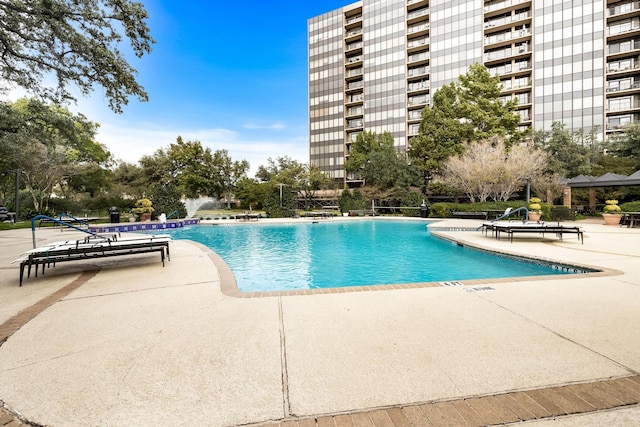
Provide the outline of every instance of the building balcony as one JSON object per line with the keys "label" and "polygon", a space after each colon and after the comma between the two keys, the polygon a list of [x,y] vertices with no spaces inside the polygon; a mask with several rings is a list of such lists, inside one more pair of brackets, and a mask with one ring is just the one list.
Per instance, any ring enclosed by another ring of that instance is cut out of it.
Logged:
{"label": "building balcony", "polygon": [[626,14],[635,12],[640,10],[640,2],[636,1],[632,1],[634,2],[629,2],[612,7],[607,9],[607,16],[609,17],[618,16]]}
{"label": "building balcony", "polygon": [[622,61],[617,61],[612,63],[608,63],[606,69],[607,73],[622,73],[636,70],[640,68],[640,62],[636,60],[629,59]]}
{"label": "building balcony", "polygon": [[492,3],[484,6],[484,12],[487,13],[509,8],[526,3],[530,3],[531,0],[506,0]]}
{"label": "building balcony", "polygon": [[506,41],[510,41],[518,38],[527,37],[531,36],[531,31],[528,29],[522,29],[518,30],[510,30],[506,32],[501,33],[488,36],[485,37],[485,46],[489,45],[502,43]]}
{"label": "building balcony", "polygon": [[356,68],[352,68],[347,70],[345,75],[347,78],[351,77],[355,77],[362,76],[363,72],[363,67],[360,67]]}
{"label": "building balcony", "polygon": [[364,84],[365,83],[361,80],[357,80],[359,81],[348,82],[345,89],[347,90],[345,91],[351,91],[363,88]]}
{"label": "building balcony", "polygon": [[359,22],[362,22],[362,16],[361,14],[353,16],[347,17],[346,16],[345,23],[347,25],[348,25]]}
{"label": "building balcony", "polygon": [[429,104],[431,98],[427,95],[417,95],[415,96],[409,96],[408,99],[408,105],[411,106],[424,105]]}
{"label": "building balcony", "polygon": [[627,22],[623,24],[615,24],[615,23],[608,25],[607,32],[607,36],[612,36],[627,35],[631,33],[636,32],[640,30],[640,23],[637,19],[631,22]]}
{"label": "building balcony", "polygon": [[624,81],[626,82],[610,82],[606,88],[606,92],[612,94],[616,94],[622,92],[640,89],[640,82]]}
{"label": "building balcony", "polygon": [[429,60],[430,58],[430,52],[428,51],[424,51],[426,52],[423,52],[412,54],[407,57],[407,63],[412,63]]}
{"label": "building balcony", "polygon": [[488,29],[502,26],[506,25],[510,25],[518,21],[527,20],[531,18],[531,14],[528,10],[527,12],[523,12],[518,14],[501,17],[492,19],[485,21],[484,25],[484,29]]}
{"label": "building balcony", "polygon": [[425,91],[430,89],[430,83],[428,79],[408,83],[408,91],[410,92],[421,91]]}
{"label": "building balcony", "polygon": [[407,34],[413,34],[428,30],[430,26],[428,22],[421,22],[423,23],[416,24],[408,27],[407,30]]}
{"label": "building balcony", "polygon": [[423,37],[421,37],[409,40],[407,43],[407,47],[408,49],[427,46],[430,44],[430,38],[427,36]]}
{"label": "building balcony", "polygon": [[351,130],[355,129],[359,129],[363,128],[363,120],[359,119],[354,119],[356,120],[347,120],[346,124],[346,128]]}
{"label": "building balcony", "polygon": [[410,77],[414,77],[429,74],[430,71],[430,67],[423,65],[421,66],[420,66],[408,68],[407,72],[407,76]]}
{"label": "building balcony", "polygon": [[408,110],[407,114],[407,118],[409,122],[421,121],[422,117],[422,108],[418,109],[410,110]]}
{"label": "building balcony", "polygon": [[352,104],[363,103],[364,99],[364,94],[362,93],[354,93],[356,94],[351,94],[346,96],[345,99],[345,104],[348,105]]}
{"label": "building balcony", "polygon": [[346,62],[346,64],[354,64],[359,63],[363,61],[363,57],[362,55],[359,55],[355,56],[347,57]]}
{"label": "building balcony", "polygon": [[407,21],[410,21],[416,18],[418,18],[424,16],[429,15],[430,9],[429,11],[429,7],[424,7],[422,8],[416,9],[412,11],[407,14]]}

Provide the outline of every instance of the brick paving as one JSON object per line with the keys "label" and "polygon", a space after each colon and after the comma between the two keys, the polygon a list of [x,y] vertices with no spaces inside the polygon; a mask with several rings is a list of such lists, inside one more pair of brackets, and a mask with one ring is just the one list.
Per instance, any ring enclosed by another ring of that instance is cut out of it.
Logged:
{"label": "brick paving", "polygon": [[640,404],[640,375],[578,384],[572,384],[493,395],[402,406],[397,406],[347,414],[330,415],[252,424],[251,427],[322,427],[363,426],[380,427],[431,426],[435,427],[454,426],[463,426],[476,427],[506,424],[531,420],[594,412]]}

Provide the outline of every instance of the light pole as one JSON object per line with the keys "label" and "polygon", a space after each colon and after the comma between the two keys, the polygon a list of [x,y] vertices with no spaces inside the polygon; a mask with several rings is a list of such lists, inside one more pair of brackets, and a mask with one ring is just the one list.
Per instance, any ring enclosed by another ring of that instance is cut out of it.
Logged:
{"label": "light pole", "polygon": [[530,189],[531,179],[532,178],[528,177],[526,179],[526,203],[528,207],[530,200]]}
{"label": "light pole", "polygon": [[19,183],[20,169],[15,169],[13,170],[8,170],[5,172],[11,172],[15,173],[15,210],[14,223],[17,222],[19,213]]}
{"label": "light pole", "polygon": [[283,187],[287,185],[285,184],[282,183],[278,184],[279,188],[280,202],[280,207],[282,208],[283,189]]}

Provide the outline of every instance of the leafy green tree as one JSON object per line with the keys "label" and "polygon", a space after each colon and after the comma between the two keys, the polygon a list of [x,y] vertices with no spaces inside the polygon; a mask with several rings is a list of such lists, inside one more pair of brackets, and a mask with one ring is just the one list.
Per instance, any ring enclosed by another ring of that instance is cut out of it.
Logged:
{"label": "leafy green tree", "polygon": [[332,185],[333,180],[324,173],[318,167],[299,162],[287,156],[282,156],[275,159],[269,158],[266,166],[262,165],[257,169],[256,178],[263,182],[268,182],[273,185],[281,185],[286,186],[287,191],[296,193],[299,199],[303,200],[306,208],[308,208],[317,191],[328,188]]}
{"label": "leafy green tree", "polygon": [[[68,88],[69,84],[77,86],[84,96],[90,93],[95,85],[103,87],[111,109],[119,114],[131,94],[144,102],[149,98],[143,88],[135,79],[137,72],[124,58],[119,47],[124,38],[128,39],[130,47],[136,56],[140,57],[150,52],[153,40],[146,22],[149,16],[141,3],[129,0],[48,0],[44,1],[26,0],[21,1],[5,0],[0,2],[0,79],[23,88],[40,97],[57,103],[74,99]],[[57,81],[57,88],[46,87],[45,79],[51,76]]]}
{"label": "leafy green tree", "polygon": [[299,198],[303,200],[305,209],[309,209],[312,201],[315,197],[318,191],[331,188],[335,181],[332,179],[317,166],[310,166],[305,164],[305,170],[301,178],[297,189]]}
{"label": "leafy green tree", "polygon": [[246,174],[250,166],[248,161],[244,160],[240,161],[233,161],[229,155],[227,150],[216,150],[213,156],[213,175],[212,180],[217,191],[218,195],[224,196],[227,201],[228,209],[231,209],[231,201],[237,184],[241,179],[246,177]]}
{"label": "leafy green tree", "polygon": [[619,158],[624,158],[633,159],[633,168],[636,170],[640,169],[640,123],[636,122],[627,124],[623,129],[623,132],[617,133],[612,136],[610,140],[611,144],[609,153]]}
{"label": "leafy green tree", "polygon": [[173,217],[178,218],[183,218],[187,216],[187,210],[184,204],[181,200],[182,194],[175,184],[167,184],[169,185],[160,186],[155,190],[151,196],[151,200],[153,201],[154,213],[155,218],[162,213],[169,215],[174,214]]}
{"label": "leafy green tree", "polygon": [[266,192],[266,196],[263,203],[263,207],[267,214],[271,218],[278,218],[293,217],[295,213],[296,201],[293,191],[283,191],[277,186],[272,184],[268,184],[268,189]]}
{"label": "leafy green tree", "polygon": [[64,108],[53,105],[48,105],[36,100],[20,99],[14,103],[6,102],[1,109],[8,115],[0,117],[0,138],[5,156],[4,166],[21,171],[21,180],[31,196],[31,200],[36,211],[44,210],[56,186],[66,186],[74,178],[89,170],[107,165],[110,155],[104,146],[94,140],[98,125],[88,120],[82,115],[74,115]]}
{"label": "leafy green tree", "polygon": [[352,210],[363,210],[368,208],[369,203],[366,199],[359,188],[351,190],[347,189],[344,190],[338,200],[338,204],[342,213],[348,213]]}
{"label": "leafy green tree", "polygon": [[452,156],[461,154],[470,142],[496,136],[502,137],[508,146],[522,139],[523,133],[518,130],[519,116],[515,113],[516,101],[514,100],[504,103],[500,97],[501,88],[499,78],[491,76],[483,64],[473,64],[466,75],[460,76],[459,81],[443,86],[432,95],[432,104],[423,109],[418,136],[411,139],[409,153],[412,162],[420,171],[426,186],[434,176],[442,171],[443,162]]}
{"label": "leafy green tree", "polygon": [[552,123],[551,129],[548,131],[538,130],[534,132],[534,145],[545,150],[549,156],[549,164],[547,169],[547,173],[560,175],[567,178],[571,178],[583,174],[590,174],[592,166],[589,161],[590,157],[590,152],[589,148],[580,143],[581,141],[582,132],[572,133],[566,129],[564,123],[556,121]]}
{"label": "leafy green tree", "polygon": [[242,177],[238,182],[236,186],[235,193],[236,197],[241,201],[241,207],[249,209],[260,209],[263,207],[263,203],[266,198],[266,195],[271,188],[268,183],[261,183],[254,179],[246,177]]}
{"label": "leafy green tree", "polygon": [[111,194],[129,197],[136,200],[144,197],[145,193],[149,192],[149,186],[142,166],[125,162],[120,162],[110,174],[110,180],[109,191]]}
{"label": "leafy green tree", "polygon": [[200,141],[185,141],[178,135],[176,143],[170,144],[167,153],[171,173],[176,179],[178,184],[187,196],[191,198],[201,195],[217,196],[221,192],[215,181],[214,175],[215,161],[210,149],[203,147]]}
{"label": "leafy green tree", "polygon": [[366,131],[359,134],[352,145],[349,157],[345,163],[345,170],[357,178],[364,180],[365,185],[377,187],[381,192],[395,187],[405,188],[416,182],[415,170],[410,166],[405,152],[395,149],[393,137],[388,131],[378,135],[374,132]]}

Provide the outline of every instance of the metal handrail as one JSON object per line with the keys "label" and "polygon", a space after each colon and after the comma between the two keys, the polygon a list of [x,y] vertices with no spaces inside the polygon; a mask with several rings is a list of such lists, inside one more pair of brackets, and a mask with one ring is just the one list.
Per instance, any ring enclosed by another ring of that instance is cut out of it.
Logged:
{"label": "metal handrail", "polygon": [[513,214],[523,210],[525,211],[525,220],[528,220],[529,216],[529,212],[527,208],[525,207],[521,207],[514,210],[510,210],[499,217],[490,222],[494,222],[504,218],[508,217]]}
{"label": "metal handrail", "polygon": [[90,231],[73,225],[58,219],[53,218],[45,215],[37,215],[32,218],[31,224],[33,248],[36,249],[35,226],[35,221],[39,219],[46,219],[49,221],[71,228],[91,235],[95,237],[102,237],[95,233]]}

